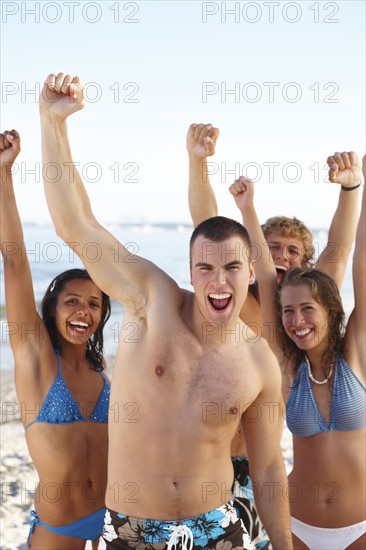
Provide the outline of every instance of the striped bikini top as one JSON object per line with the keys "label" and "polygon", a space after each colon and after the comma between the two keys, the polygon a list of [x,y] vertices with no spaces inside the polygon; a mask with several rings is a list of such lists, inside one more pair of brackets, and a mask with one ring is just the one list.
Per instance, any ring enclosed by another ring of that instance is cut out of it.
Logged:
{"label": "striped bikini top", "polygon": [[301,437],[309,437],[324,432],[336,430],[347,431],[360,429],[366,425],[366,389],[346,362],[345,357],[337,358],[336,363],[330,413],[329,424],[327,424],[316,402],[308,373],[307,365],[305,359],[301,364],[293,382],[286,407],[286,415],[287,425],[292,434]]}
{"label": "striped bikini top", "polygon": [[[110,392],[110,385],[102,373],[100,373],[104,382],[102,391],[92,411],[90,416],[84,416],[80,410],[79,406],[70,392],[62,376],[59,351],[55,348],[58,364],[58,374],[49,391],[41,407],[36,419],[24,428],[27,429],[35,423],[60,424],[68,424],[76,422],[87,421],[99,423],[108,423],[108,415]],[[83,412],[89,412],[90,408],[88,407],[88,411]],[[89,403],[90,406],[95,403]]]}

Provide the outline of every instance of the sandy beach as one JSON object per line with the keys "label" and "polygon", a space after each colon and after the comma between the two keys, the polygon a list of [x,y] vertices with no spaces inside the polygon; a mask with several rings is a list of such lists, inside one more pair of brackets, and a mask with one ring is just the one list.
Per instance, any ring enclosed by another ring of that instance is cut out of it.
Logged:
{"label": "sandy beach", "polygon": [[[1,432],[1,499],[0,534],[0,550],[23,550],[28,535],[30,511],[33,507],[33,500],[37,479],[37,475],[27,449],[24,434],[24,430],[20,420],[15,391],[12,371],[2,371],[1,376],[1,395],[2,411],[0,428]],[[288,473],[292,467],[292,441],[290,432],[285,428],[283,434],[281,445],[287,471]],[[90,542],[86,548],[91,549]]]}
{"label": "sandy beach", "polygon": [[1,429],[1,518],[1,550],[19,550],[24,548],[29,524],[29,513],[32,508],[34,492],[37,480],[37,476],[27,449],[24,434],[24,430],[20,420],[13,380],[13,372],[4,370],[1,374],[1,398],[2,410],[0,431]]}

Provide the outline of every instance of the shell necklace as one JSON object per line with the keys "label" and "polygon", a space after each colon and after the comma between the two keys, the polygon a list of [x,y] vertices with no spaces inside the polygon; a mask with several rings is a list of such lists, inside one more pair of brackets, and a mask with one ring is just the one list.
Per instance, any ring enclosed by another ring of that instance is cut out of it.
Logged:
{"label": "shell necklace", "polygon": [[306,354],[305,357],[305,361],[307,365],[308,370],[308,374],[311,381],[315,383],[315,384],[322,385],[328,382],[330,379],[333,373],[333,369],[334,363],[331,364],[329,373],[328,374],[324,380],[320,381],[315,379],[311,371],[311,364]]}

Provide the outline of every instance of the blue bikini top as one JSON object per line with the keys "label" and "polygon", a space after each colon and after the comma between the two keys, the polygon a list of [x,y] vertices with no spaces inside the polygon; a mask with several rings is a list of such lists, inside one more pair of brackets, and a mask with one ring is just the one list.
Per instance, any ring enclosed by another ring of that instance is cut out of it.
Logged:
{"label": "blue bikini top", "polygon": [[104,383],[102,391],[94,408],[90,416],[84,416],[81,412],[78,404],[70,392],[62,376],[59,351],[56,349],[58,365],[58,374],[49,391],[43,403],[36,419],[24,428],[27,429],[35,423],[60,424],[68,424],[76,422],[85,421],[100,423],[108,423],[108,415],[110,391],[110,385],[102,373],[100,373],[103,379]]}
{"label": "blue bikini top", "polygon": [[336,430],[347,431],[360,429],[366,425],[366,389],[346,362],[345,357],[337,358],[336,363],[330,413],[329,424],[327,424],[316,402],[308,373],[307,365],[305,359],[301,364],[293,382],[286,407],[286,415],[287,425],[292,434],[301,437],[309,437],[324,432]]}

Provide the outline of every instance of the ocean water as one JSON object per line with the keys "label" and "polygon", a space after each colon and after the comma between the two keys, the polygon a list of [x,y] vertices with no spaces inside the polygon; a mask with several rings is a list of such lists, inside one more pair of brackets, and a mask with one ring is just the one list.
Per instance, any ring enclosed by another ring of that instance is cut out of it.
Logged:
{"label": "ocean water", "polygon": [[[189,268],[189,243],[192,227],[180,225],[167,225],[163,226],[133,226],[125,228],[118,226],[109,226],[108,228],[114,236],[128,248],[131,253],[140,255],[152,261],[171,276],[183,288],[190,289]],[[25,249],[28,255],[31,267],[35,297],[38,305],[48,285],[55,275],[68,269],[84,267],[79,259],[63,241],[58,238],[52,226],[25,225],[23,226],[25,245]],[[104,336],[106,357],[114,356],[117,350],[119,331],[123,317],[123,308],[118,302],[113,302],[111,316],[105,327]],[[6,319],[3,272],[1,268],[1,342],[0,365],[1,370],[11,370],[13,366],[13,359],[9,342],[9,329]],[[342,297],[346,313],[350,312],[353,306],[353,292],[351,266],[349,262],[342,290]],[[325,230],[313,230],[316,255],[319,255],[325,246],[327,234]],[[87,252],[92,257],[97,257],[99,250],[91,245]]]}

